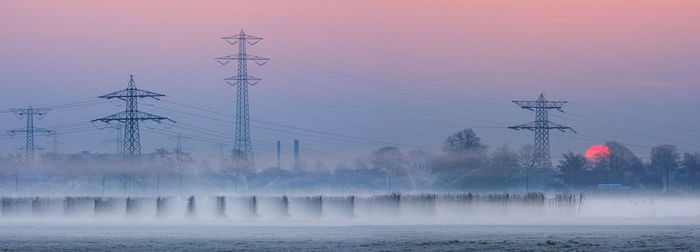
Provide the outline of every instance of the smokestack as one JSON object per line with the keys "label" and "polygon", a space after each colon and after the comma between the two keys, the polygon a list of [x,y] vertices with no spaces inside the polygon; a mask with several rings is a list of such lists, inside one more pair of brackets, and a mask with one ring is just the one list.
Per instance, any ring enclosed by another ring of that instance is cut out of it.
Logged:
{"label": "smokestack", "polygon": [[300,140],[296,139],[294,141],[294,170],[296,171],[300,171],[301,169],[300,165],[299,152],[299,141]]}

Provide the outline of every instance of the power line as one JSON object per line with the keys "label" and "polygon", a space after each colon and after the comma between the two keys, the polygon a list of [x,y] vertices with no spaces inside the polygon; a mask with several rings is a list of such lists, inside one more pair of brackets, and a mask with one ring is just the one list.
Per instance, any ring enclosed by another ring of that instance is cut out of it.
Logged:
{"label": "power line", "polygon": [[[368,88],[378,89],[388,93],[405,95],[414,98],[420,98],[446,103],[455,103],[454,98],[431,93],[432,90],[424,90],[414,91],[404,88],[398,89],[387,87],[375,82],[366,80],[354,75],[349,74],[334,70],[324,67],[304,62],[277,54],[276,55],[283,60],[287,60],[298,65],[289,64],[289,66],[296,67],[303,70],[312,69],[330,75],[334,75],[333,80],[338,80],[334,77],[341,77],[348,81],[345,82]],[[501,106],[505,106],[505,104],[497,102],[501,100],[489,99],[496,102],[490,102],[482,98],[470,97],[469,102],[478,102],[491,105]]]}
{"label": "power line", "polygon": [[[368,103],[374,104],[378,107],[389,107],[394,108],[400,111],[405,111],[409,110],[415,113],[419,113],[427,116],[452,119],[460,116],[453,114],[450,115],[438,113],[434,111],[427,112],[412,108],[408,108],[378,101],[370,98],[365,95],[358,95],[353,93],[338,89],[333,85],[325,85],[305,79],[301,79],[293,75],[277,71],[277,72],[290,78],[301,82],[310,84],[320,88],[324,88],[324,90],[332,90],[338,93],[352,98],[356,100],[366,101]],[[459,121],[468,121],[474,123],[478,123],[482,125],[487,125],[487,127],[493,125],[501,125],[502,123],[488,121],[478,120],[471,118],[460,117]],[[393,117],[401,119],[406,118],[406,115],[401,114]],[[388,113],[383,112],[379,113],[381,117],[386,117]],[[348,108],[355,109],[355,105],[350,105]],[[334,106],[340,101],[335,101],[333,105]],[[431,119],[431,121],[439,121],[437,120]],[[367,112],[366,110],[362,110],[360,111]],[[272,70],[276,70],[273,66]],[[423,120],[415,120],[419,122]],[[284,82],[280,83],[284,85]],[[323,107],[329,106],[327,105]]]}
{"label": "power line", "polygon": [[664,128],[671,127],[683,130],[696,132],[700,132],[700,130],[696,129],[682,127],[675,124],[673,124],[658,122],[632,116],[617,112],[607,110],[592,106],[578,103],[571,102],[571,104],[577,105],[584,108],[595,111],[602,112],[621,117],[626,118],[629,120],[633,120],[646,123],[651,125],[655,125]]}
{"label": "power line", "polygon": [[[435,147],[396,143],[371,139],[328,132],[319,130],[309,129],[264,121],[260,120],[251,119],[251,121],[258,123],[305,132],[312,133],[318,135],[325,135],[327,139],[328,136],[336,138],[329,138],[332,139],[344,141],[354,141],[373,144],[381,146],[392,145],[392,146],[428,149],[440,149]],[[166,108],[160,108],[160,109],[172,112],[179,113],[222,122],[228,123],[232,121],[225,120],[215,117],[211,117],[199,114],[192,113]],[[222,116],[231,117],[231,115],[190,105],[183,104],[165,100],[162,101],[172,104],[181,106]],[[255,128],[266,129],[276,131],[281,131],[278,129],[274,129],[258,125],[254,125]],[[292,133],[298,134],[299,133],[293,132]],[[285,131],[290,132],[292,131]]]}

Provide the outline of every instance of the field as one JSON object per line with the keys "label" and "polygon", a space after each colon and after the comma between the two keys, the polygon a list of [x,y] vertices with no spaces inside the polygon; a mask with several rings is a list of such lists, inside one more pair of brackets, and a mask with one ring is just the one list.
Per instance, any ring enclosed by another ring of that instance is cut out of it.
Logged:
{"label": "field", "polygon": [[421,251],[440,250],[530,250],[534,251],[591,250],[643,251],[654,250],[676,250],[687,251],[700,249],[700,226],[696,225],[364,225],[350,226],[238,225],[227,223],[178,222],[158,225],[129,223],[95,224],[76,224],[54,223],[50,224],[4,223],[0,226],[0,250],[130,250],[134,251],[153,250],[183,251],[202,250],[275,250],[280,249],[296,251],[321,250]]}

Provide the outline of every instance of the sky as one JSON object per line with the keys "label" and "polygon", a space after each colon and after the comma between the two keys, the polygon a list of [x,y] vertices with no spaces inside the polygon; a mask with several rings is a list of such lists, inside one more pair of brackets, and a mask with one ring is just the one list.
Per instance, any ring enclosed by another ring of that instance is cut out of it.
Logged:
{"label": "sky", "polygon": [[[235,74],[235,64],[221,66],[213,58],[236,53],[237,49],[219,38],[242,31],[265,39],[248,49],[248,53],[272,59],[265,66],[249,65],[248,74],[264,79],[250,89],[251,134],[259,168],[274,165],[275,141],[283,142],[283,166],[291,166],[292,140],[300,139],[303,159],[307,164],[347,162],[388,144],[404,150],[425,149],[439,154],[445,136],[465,128],[472,128],[492,148],[506,143],[514,149],[533,142],[533,134],[506,128],[534,120],[534,113],[514,105],[511,100],[534,100],[542,92],[551,100],[567,100],[563,113],[551,110],[550,120],[573,127],[578,133],[551,133],[552,156],[555,161],[567,150],[583,154],[588,147],[610,141],[625,143],[640,157],[648,159],[651,146],[674,143],[682,151],[700,151],[700,118],[694,114],[699,106],[700,76],[700,2],[694,1],[328,1],[24,1],[0,0],[0,111],[28,106],[53,108],[35,127],[56,129],[59,152],[116,152],[116,132],[88,121],[121,111],[123,104],[100,101],[97,96],[125,88],[130,74],[135,76],[137,87],[167,95],[161,101],[140,103],[142,111],[170,117],[177,125],[142,124],[142,148],[145,153],[160,147],[175,148],[175,134],[183,135],[183,149],[200,158],[219,156],[218,142],[229,144],[233,140],[235,89],[221,79]],[[25,143],[23,137],[0,134],[0,153],[14,152]],[[24,127],[25,122],[6,112],[0,113],[1,131]],[[36,143],[47,151],[53,149],[53,139],[39,135]]]}

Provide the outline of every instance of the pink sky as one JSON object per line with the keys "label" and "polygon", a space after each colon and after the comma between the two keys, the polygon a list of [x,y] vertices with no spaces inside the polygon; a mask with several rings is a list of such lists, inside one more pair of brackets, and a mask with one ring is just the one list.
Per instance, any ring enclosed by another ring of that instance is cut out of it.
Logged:
{"label": "pink sky", "polygon": [[[700,121],[676,116],[678,106],[698,107],[700,53],[700,1],[410,1],[8,1],[0,1],[0,91],[13,91],[0,95],[7,105],[53,104],[94,97],[117,87],[125,82],[117,77],[132,73],[143,78],[139,85],[177,97],[189,96],[194,91],[202,97],[190,97],[193,103],[230,108],[231,93],[224,94],[217,104],[203,97],[232,91],[220,79],[232,74],[232,69],[216,66],[211,58],[233,53],[233,49],[218,38],[243,29],[266,40],[250,49],[250,53],[273,58],[268,66],[251,68],[250,73],[265,80],[252,91],[255,115],[269,120],[278,119],[290,124],[303,123],[290,119],[279,119],[275,106],[294,109],[266,92],[281,92],[295,99],[322,104],[335,102],[362,109],[375,109],[387,114],[408,113],[413,109],[453,111],[438,104],[424,103],[388,93],[324,79],[311,73],[299,72],[288,66],[290,58],[380,83],[385,87],[470,99],[503,101],[504,107],[486,111],[468,102],[456,113],[486,121],[517,124],[528,120],[532,116],[507,102],[512,99],[529,99],[544,91],[556,98],[567,99],[644,117],[656,117],[660,120],[691,123],[688,127],[700,126]],[[346,130],[349,135],[385,136],[390,140],[405,139],[405,135],[428,134],[420,143],[439,145],[439,138],[457,129],[441,129],[429,134],[423,129],[396,130],[393,126],[379,124],[372,130]],[[392,106],[383,107],[356,100],[343,94],[289,79],[279,71],[321,82],[346,93],[381,100]],[[498,138],[502,132],[485,131],[486,138],[492,137],[496,145],[507,140]],[[665,138],[681,139],[679,135],[639,128]],[[327,118],[331,115],[304,110],[304,114]],[[531,135],[516,133],[524,144],[530,141]],[[348,117],[338,114],[329,121],[343,122]],[[564,146],[584,150],[592,143],[581,143],[581,146]],[[311,124],[300,126],[337,128],[327,125]],[[190,80],[176,89],[171,83]],[[73,82],[87,82],[83,85],[65,86]],[[617,137],[610,132],[601,137]]]}

